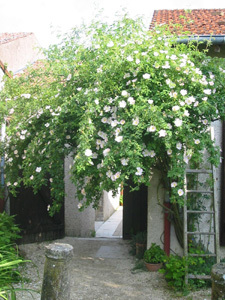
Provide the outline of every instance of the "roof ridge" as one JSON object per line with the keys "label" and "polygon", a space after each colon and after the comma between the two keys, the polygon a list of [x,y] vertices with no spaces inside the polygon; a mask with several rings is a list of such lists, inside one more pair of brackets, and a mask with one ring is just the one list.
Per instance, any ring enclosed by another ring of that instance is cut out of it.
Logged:
{"label": "roof ridge", "polygon": [[0,44],[3,44],[8,43],[15,40],[26,37],[32,34],[35,34],[32,32],[9,32],[11,33],[7,32],[3,32],[1,33],[0,34]]}
{"label": "roof ridge", "polygon": [[[171,10],[167,9],[158,10],[154,10],[153,17],[149,28],[154,28],[156,24],[158,25],[163,24],[167,24],[172,31],[176,33],[181,32],[190,32],[190,34],[201,35],[225,35],[225,8],[207,9],[201,8],[203,9],[175,9]],[[182,28],[176,28],[172,25],[178,24],[182,26]]]}

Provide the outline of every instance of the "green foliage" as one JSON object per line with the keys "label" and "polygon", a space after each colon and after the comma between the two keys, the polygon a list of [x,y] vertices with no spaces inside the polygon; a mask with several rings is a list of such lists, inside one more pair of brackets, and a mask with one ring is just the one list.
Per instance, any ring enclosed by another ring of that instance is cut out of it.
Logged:
{"label": "green foliage", "polygon": [[4,212],[2,213],[0,213],[0,246],[9,245],[14,243],[17,239],[21,238],[21,236],[19,234],[20,230],[18,226],[14,224],[14,216],[10,216]]}
{"label": "green foliage", "polygon": [[10,117],[6,141],[1,147],[5,151],[6,175],[6,184],[13,194],[20,185],[31,186],[36,193],[41,186],[50,183],[53,205],[50,209],[50,214],[58,211],[64,197],[64,179],[63,158],[71,152],[73,160],[70,171],[71,179],[76,186],[80,210],[91,204],[96,208],[103,190],[116,192],[119,186],[131,179],[137,188],[142,184],[149,185],[149,180],[154,168],[160,169],[167,180],[166,185],[172,202],[183,204],[183,176],[185,167],[190,160],[200,163],[203,159],[202,150],[207,147],[209,154],[209,161],[216,165],[219,161],[220,152],[211,140],[208,127],[214,119],[224,118],[224,61],[208,57],[205,52],[200,52],[197,44],[176,44],[176,37],[163,26],[151,31],[145,30],[140,19],[134,21],[126,16],[110,25],[95,21],[88,27],[84,25],[62,38],[60,45],[54,45],[44,52],[46,59],[37,67],[32,67],[19,77],[5,82],[5,87],[0,97],[3,108],[0,121]]}
{"label": "green foliage", "polygon": [[14,288],[14,284],[24,282],[24,278],[21,272],[22,271],[21,267],[27,262],[21,257],[20,257],[16,246],[15,241],[21,237],[19,234],[20,230],[14,221],[14,216],[9,216],[4,212],[0,214],[0,299],[9,300],[7,299],[16,300],[16,289]]}
{"label": "green foliage", "polygon": [[146,250],[144,254],[144,260],[145,262],[154,264],[161,263],[166,261],[166,256],[165,252],[161,249],[159,245],[157,245],[154,243],[153,242],[149,249]]}
{"label": "green foliage", "polygon": [[[188,274],[199,275],[210,275],[211,269],[215,262],[215,258],[208,256],[201,257],[201,256],[197,257],[193,257],[189,256],[188,258],[177,256],[179,255],[170,255],[167,259],[163,269],[162,268],[159,272],[164,274],[169,286],[175,290],[184,292],[190,290],[194,290],[212,285],[211,284],[210,280],[190,279],[188,281],[188,286],[185,285],[185,269],[187,265]],[[204,251],[198,248],[190,248],[188,252],[201,255],[206,253]]]}
{"label": "green foliage", "polygon": [[163,269],[159,270],[159,272],[164,274],[169,286],[176,290],[184,290],[185,286],[184,278],[185,274],[185,258],[177,255],[170,255],[167,259],[167,261]]}
{"label": "green foliage", "polygon": [[137,234],[133,236],[133,238],[135,242],[135,243],[146,244],[147,244],[147,233],[146,231],[142,232],[144,231],[140,232],[137,233]]}

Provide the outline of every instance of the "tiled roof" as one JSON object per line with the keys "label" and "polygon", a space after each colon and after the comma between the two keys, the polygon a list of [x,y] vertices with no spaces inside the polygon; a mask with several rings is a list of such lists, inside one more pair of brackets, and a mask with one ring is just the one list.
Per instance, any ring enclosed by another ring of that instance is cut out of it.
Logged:
{"label": "tiled roof", "polygon": [[2,44],[7,43],[20,38],[23,38],[32,34],[33,33],[23,32],[20,32],[16,33],[0,33],[0,44]]}
{"label": "tiled roof", "polygon": [[[153,18],[150,25],[150,29],[154,28],[155,24],[168,24],[171,30],[179,34],[180,33],[186,31],[187,33],[199,35],[201,36],[206,35],[225,35],[225,9],[199,9],[187,10],[181,9],[183,10],[154,10]],[[177,24],[181,25],[180,29],[174,29],[173,24]]]}

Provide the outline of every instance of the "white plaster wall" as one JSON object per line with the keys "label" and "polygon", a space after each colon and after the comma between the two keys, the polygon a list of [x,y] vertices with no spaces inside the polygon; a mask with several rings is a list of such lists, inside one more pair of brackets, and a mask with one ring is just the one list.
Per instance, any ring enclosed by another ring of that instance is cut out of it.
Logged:
{"label": "white plaster wall", "polygon": [[[164,234],[163,236],[164,228],[164,216],[163,209],[158,203],[157,197],[162,204],[165,196],[165,192],[161,184],[157,196],[157,188],[160,182],[161,176],[160,172],[158,170],[154,170],[154,173],[150,181],[151,185],[148,189],[148,226],[147,243],[147,247],[150,247],[151,243],[155,242],[163,248]],[[215,200],[217,207],[218,212],[220,208],[221,192],[221,164],[216,168],[214,168]],[[214,133],[215,144],[221,147],[222,143],[222,125],[221,121],[217,121],[212,124],[212,128]],[[180,255],[183,255],[183,250],[179,244],[177,240],[173,226],[171,226],[171,237],[170,242],[172,251]],[[210,226],[207,217],[203,217],[199,228],[201,231],[205,231],[209,230]],[[212,237],[210,240],[209,250],[214,251],[213,244],[214,241]],[[225,257],[225,247],[220,247],[221,255],[223,257]],[[205,239],[205,244],[207,247],[208,239],[208,235]],[[218,222],[220,220],[218,215]]]}
{"label": "white plaster wall", "polygon": [[106,221],[115,211],[119,206],[120,194],[120,190],[118,190],[118,192],[116,196],[114,198],[111,191],[109,192],[104,191],[103,194],[103,221]]}
{"label": "white plaster wall", "polygon": [[65,184],[65,205],[64,203],[65,209],[65,236],[88,237],[92,236],[95,229],[95,210],[91,207],[86,208],[83,212],[79,211],[77,206],[78,204],[78,200],[75,196],[76,189],[74,185],[70,179],[70,165],[72,164],[73,160],[71,156],[70,156],[65,159],[64,170],[65,168],[65,178],[64,176]]}
{"label": "white plaster wall", "polygon": [[2,64],[7,64],[7,67],[8,71],[12,71],[13,73],[23,68],[28,64],[34,62],[39,56],[39,51],[37,47],[39,46],[38,42],[34,34],[32,33],[28,35],[28,36],[11,41],[0,45],[0,60],[4,63]]}
{"label": "white plaster wall", "polygon": [[[162,205],[164,203],[165,195],[165,191],[160,183],[161,181],[161,174],[159,170],[154,170],[153,175],[150,180],[150,185],[148,189],[148,213],[147,236],[147,247],[149,248],[153,242],[159,245],[164,248],[162,241],[164,241],[164,215],[163,208],[159,205],[159,201]],[[177,240],[173,226],[171,226],[171,237],[170,242],[172,251],[180,255],[182,255],[183,252]],[[159,190],[158,187],[159,183],[160,185]],[[157,193],[157,188],[158,190],[158,196]]]}

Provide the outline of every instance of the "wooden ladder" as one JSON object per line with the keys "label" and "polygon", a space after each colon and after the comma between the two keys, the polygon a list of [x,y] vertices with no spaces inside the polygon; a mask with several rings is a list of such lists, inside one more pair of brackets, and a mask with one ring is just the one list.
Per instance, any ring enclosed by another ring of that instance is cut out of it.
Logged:
{"label": "wooden ladder", "polygon": [[[187,258],[190,256],[208,257],[211,256],[216,257],[216,261],[218,264],[220,260],[219,255],[219,236],[218,213],[218,209],[217,204],[215,200],[215,195],[214,172],[214,168],[213,165],[211,170],[199,169],[186,169],[184,179],[185,198],[184,202],[183,213],[183,219],[184,249],[184,256],[186,259],[185,282],[186,286],[188,283],[188,279],[211,279],[211,275],[199,275],[189,274],[188,269],[188,262]],[[188,252],[188,237],[191,235],[199,235],[199,236],[203,235],[214,236],[214,252],[209,254],[193,254]],[[213,228],[212,232],[202,231],[188,231],[188,214],[198,214],[200,215],[207,214],[212,216]],[[203,190],[188,190],[187,185],[187,174],[211,174],[213,182],[213,188],[210,190],[201,189]],[[187,199],[190,193],[211,194],[211,201],[212,201],[210,210],[187,210]]]}

